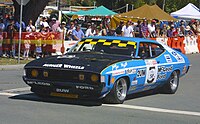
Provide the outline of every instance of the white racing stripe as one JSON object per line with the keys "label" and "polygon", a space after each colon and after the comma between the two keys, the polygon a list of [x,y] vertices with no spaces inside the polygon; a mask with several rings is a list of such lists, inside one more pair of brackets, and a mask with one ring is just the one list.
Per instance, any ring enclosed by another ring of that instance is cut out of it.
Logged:
{"label": "white racing stripe", "polygon": [[119,104],[115,105],[109,104],[103,104],[103,106],[112,107],[122,108],[131,109],[140,110],[147,111],[158,112],[165,113],[178,114],[185,115],[196,116],[200,116],[200,112],[185,111],[177,110],[164,109],[160,108],[149,107],[139,106],[131,105]]}

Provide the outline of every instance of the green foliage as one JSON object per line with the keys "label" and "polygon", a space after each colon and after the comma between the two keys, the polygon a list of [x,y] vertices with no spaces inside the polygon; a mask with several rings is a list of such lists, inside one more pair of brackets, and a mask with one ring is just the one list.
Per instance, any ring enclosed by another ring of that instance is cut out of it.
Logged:
{"label": "green foliage", "polygon": [[[162,9],[164,0],[95,0],[97,1],[97,5],[103,5],[108,8],[113,9],[113,10],[124,6],[127,4],[134,5],[134,8],[136,8],[140,7],[145,4],[153,5],[156,4]],[[200,0],[199,2],[199,0],[165,0],[165,11],[169,13],[173,12],[179,9],[180,9],[189,3],[192,3],[198,7],[199,5]]]}
{"label": "green foliage", "polygon": [[[162,10],[163,6],[163,2],[165,1],[165,11],[168,13],[170,13],[182,8],[183,7],[189,3],[192,3],[198,7],[200,4],[200,0],[64,0],[71,5],[75,5],[88,6],[93,6],[95,1],[97,6],[103,5],[108,8],[112,10],[118,9],[118,8],[126,6],[126,4],[133,5],[134,7],[134,9],[143,6],[145,4],[152,5],[157,4]],[[121,10],[124,11],[125,11],[125,9]]]}

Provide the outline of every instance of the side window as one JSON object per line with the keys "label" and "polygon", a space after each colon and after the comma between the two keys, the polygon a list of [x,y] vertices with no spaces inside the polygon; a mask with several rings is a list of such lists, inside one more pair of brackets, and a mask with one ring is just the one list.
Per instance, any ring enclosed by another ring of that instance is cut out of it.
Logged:
{"label": "side window", "polygon": [[157,44],[151,43],[151,51],[152,57],[154,57],[158,56],[165,51],[164,50],[164,49],[161,45]]}
{"label": "side window", "polygon": [[143,59],[150,58],[151,57],[150,50],[149,43],[140,43],[138,56],[141,58],[145,58]]}

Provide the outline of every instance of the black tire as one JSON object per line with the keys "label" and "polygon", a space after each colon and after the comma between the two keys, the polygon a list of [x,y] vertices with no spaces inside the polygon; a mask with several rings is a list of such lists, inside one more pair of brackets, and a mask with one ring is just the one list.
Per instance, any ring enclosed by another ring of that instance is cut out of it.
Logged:
{"label": "black tire", "polygon": [[173,71],[170,77],[165,85],[161,88],[161,92],[164,93],[169,94],[173,94],[177,91],[179,84],[179,73],[177,71]]}
{"label": "black tire", "polygon": [[109,94],[108,94],[104,100],[106,103],[110,103],[121,104],[125,101],[127,94],[127,87],[128,89],[127,84],[127,80],[125,78],[121,78],[119,79],[115,82],[113,87]]}

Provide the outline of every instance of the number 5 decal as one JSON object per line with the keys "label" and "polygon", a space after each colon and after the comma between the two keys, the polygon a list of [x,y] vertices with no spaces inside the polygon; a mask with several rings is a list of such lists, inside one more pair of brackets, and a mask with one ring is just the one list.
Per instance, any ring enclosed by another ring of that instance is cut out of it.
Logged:
{"label": "number 5 decal", "polygon": [[158,69],[156,65],[154,66],[147,66],[147,71],[145,85],[152,84],[154,84],[156,82]]}

